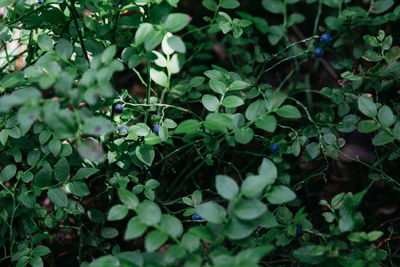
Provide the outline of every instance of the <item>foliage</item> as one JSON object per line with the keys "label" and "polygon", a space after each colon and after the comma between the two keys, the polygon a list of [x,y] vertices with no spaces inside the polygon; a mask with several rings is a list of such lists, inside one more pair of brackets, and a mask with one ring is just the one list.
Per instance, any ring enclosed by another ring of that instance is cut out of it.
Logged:
{"label": "foliage", "polygon": [[[124,1],[70,0],[2,0],[3,19],[0,25],[1,52],[0,125],[0,244],[4,247],[1,263],[19,266],[49,266],[57,260],[55,247],[71,239],[70,266],[256,266],[289,262],[299,265],[341,266],[377,266],[394,264],[400,257],[383,245],[392,235],[378,227],[382,222],[371,224],[363,214],[366,195],[378,182],[389,185],[392,190],[400,190],[400,181],[393,165],[400,155],[400,129],[398,92],[400,69],[400,48],[393,44],[397,40],[386,31],[400,17],[400,7],[392,0],[375,0],[366,6],[350,0],[271,0],[251,1],[254,6],[234,0],[181,1],[177,0],[128,0]],[[367,168],[357,179],[362,181],[354,193],[344,192],[311,205],[302,194],[312,179],[325,179],[332,164],[342,158],[357,162]],[[357,130],[367,136],[376,150],[377,164],[344,153],[346,135]],[[325,67],[333,77],[322,89],[310,81],[310,75],[318,76]],[[314,164],[311,170],[299,169],[300,164]],[[10,42],[16,42],[21,49],[10,49]],[[21,57],[26,61],[26,66],[18,66]]]}

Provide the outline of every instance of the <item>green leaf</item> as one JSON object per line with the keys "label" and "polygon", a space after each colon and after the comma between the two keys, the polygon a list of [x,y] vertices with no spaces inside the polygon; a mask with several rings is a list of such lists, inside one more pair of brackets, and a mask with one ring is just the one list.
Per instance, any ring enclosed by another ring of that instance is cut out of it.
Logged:
{"label": "green leaf", "polygon": [[110,208],[107,219],[109,221],[114,221],[121,220],[127,216],[129,210],[126,206],[118,204]]}
{"label": "green leaf", "polygon": [[66,207],[68,203],[68,200],[66,192],[63,189],[59,188],[52,188],[54,189],[50,189],[47,193],[48,198],[49,196],[50,201],[54,203],[56,206],[61,207]]}
{"label": "green leaf", "polygon": [[298,109],[294,106],[290,105],[284,105],[280,107],[276,112],[278,115],[284,118],[289,118],[296,119],[301,118],[301,114]]}
{"label": "green leaf", "polygon": [[23,106],[18,112],[18,116],[17,114],[18,120],[19,122],[22,127],[29,129],[39,116],[40,112],[40,107],[38,106]]}
{"label": "green leaf", "polygon": [[254,198],[252,199],[240,199],[234,208],[234,211],[238,218],[244,220],[251,220],[255,219],[259,217],[267,211],[267,206],[259,200]]}
{"label": "green leaf", "polygon": [[142,235],[147,229],[147,225],[141,222],[139,218],[138,217],[134,217],[130,219],[127,225],[127,227],[125,231],[124,238],[125,240],[129,240],[134,239]]}
{"label": "green leaf", "polygon": [[369,98],[362,96],[361,95],[358,99],[358,107],[361,112],[365,115],[371,118],[372,118],[376,117],[377,113],[377,109],[375,103]]}
{"label": "green leaf", "polygon": [[144,144],[141,145],[136,147],[135,154],[139,160],[149,166],[151,166],[155,156],[155,154],[153,146]]}
{"label": "green leaf", "polygon": [[183,232],[183,227],[181,221],[175,217],[170,215],[163,214],[161,220],[161,222],[160,227],[167,233],[171,236],[175,237],[179,237]]}
{"label": "green leaf", "polygon": [[243,182],[241,186],[241,191],[244,195],[248,197],[252,197],[263,191],[265,187],[268,184],[268,180],[266,176],[254,175],[249,175]]}
{"label": "green leaf", "polygon": [[380,132],[373,137],[372,143],[376,146],[381,146],[389,143],[394,141],[395,139],[396,138],[385,131],[382,131]]}
{"label": "green leaf", "polygon": [[89,264],[89,267],[106,267],[117,266],[121,266],[121,264],[117,257],[115,257],[111,255],[107,255],[98,258]]}
{"label": "green leaf", "polygon": [[166,41],[169,47],[174,51],[178,53],[186,53],[186,47],[183,41],[179,36],[173,35],[166,39]]}
{"label": "green leaf", "polygon": [[285,8],[283,2],[284,1],[278,0],[263,0],[262,2],[262,6],[268,11],[275,14],[283,13]]}
{"label": "green leaf", "polygon": [[141,23],[135,34],[135,44],[138,45],[142,44],[143,43],[147,40],[148,40],[150,36],[154,35],[156,30],[154,28],[152,24],[148,23]]}
{"label": "green leaf", "polygon": [[239,80],[235,80],[237,81],[232,82],[228,88],[228,90],[234,91],[237,90],[241,90],[250,86],[250,84],[246,82]]}
{"label": "green leaf", "polygon": [[278,205],[289,202],[295,199],[296,195],[291,189],[286,186],[280,185],[276,185],[268,192],[265,195],[267,199],[270,203]]}
{"label": "green leaf", "polygon": [[50,250],[48,247],[41,245],[39,245],[37,246],[33,249],[33,255],[38,256],[44,256],[52,252]]}
{"label": "green leaf", "polygon": [[30,262],[30,265],[33,267],[43,267],[43,261],[41,257],[39,256],[35,256],[37,257],[33,257]]}
{"label": "green leaf", "polygon": [[378,118],[380,122],[383,126],[388,127],[392,126],[396,121],[396,119],[390,107],[384,105],[379,109],[378,114]]}
{"label": "green leaf", "polygon": [[237,96],[231,95],[232,96],[228,96],[223,100],[222,105],[227,108],[232,108],[240,106],[244,104],[244,102],[241,98]]}
{"label": "green leaf", "polygon": [[71,43],[65,39],[60,39],[57,43],[56,48],[55,46],[55,51],[59,57],[65,60],[69,60],[71,57],[73,52],[73,48]]}
{"label": "green leaf", "polygon": [[222,0],[220,4],[221,7],[227,9],[234,9],[240,6],[240,3],[236,0]]}
{"label": "green leaf", "polygon": [[3,183],[8,181],[15,176],[17,169],[15,165],[11,164],[6,166],[5,166],[3,170],[1,171],[0,176],[0,182],[2,182]]}
{"label": "green leaf", "polygon": [[156,70],[156,69],[151,68],[150,71],[150,76],[153,81],[157,84],[164,87],[168,87],[168,78],[165,72]]}
{"label": "green leaf", "polygon": [[193,119],[189,119],[180,123],[175,130],[175,133],[178,134],[189,134],[197,132],[200,127],[201,127],[201,123],[198,121]]}
{"label": "green leaf", "polygon": [[239,239],[243,239],[251,235],[252,232],[256,229],[256,225],[252,222],[246,221],[241,220],[233,216],[226,226],[226,234],[229,239],[235,240]]}
{"label": "green leaf", "polygon": [[137,196],[132,192],[122,188],[121,187],[118,191],[118,195],[121,202],[130,209],[136,209],[139,203],[139,200]]}
{"label": "green leaf", "polygon": [[374,11],[372,11],[376,14],[379,14],[384,12],[391,8],[394,4],[395,2],[392,0],[377,0],[379,1],[374,1]]}
{"label": "green leaf", "polygon": [[217,204],[213,202],[206,202],[208,203],[201,204],[196,207],[197,212],[203,219],[212,223],[221,223],[225,220],[226,214],[226,212],[224,208],[218,204]]}
{"label": "green leaf", "polygon": [[137,211],[138,216],[142,223],[144,223],[148,225],[152,225],[157,224],[160,222],[161,218],[161,211],[157,204],[153,202],[148,200],[145,200],[139,204]]}
{"label": "green leaf", "polygon": [[226,85],[222,82],[216,79],[210,79],[209,84],[210,88],[215,92],[222,95],[223,94],[225,93],[226,89]]}
{"label": "green leaf", "polygon": [[192,78],[190,82],[190,87],[198,87],[202,85],[204,83],[205,79],[203,76],[196,76]]}
{"label": "green leaf", "polygon": [[380,45],[380,44],[376,37],[374,36],[368,35],[364,35],[363,38],[365,42],[369,45],[373,47],[379,47]]}
{"label": "green leaf", "polygon": [[257,118],[255,122],[255,126],[260,129],[264,130],[264,131],[272,133],[275,131],[277,124],[276,118],[274,116],[270,115],[264,115],[264,116]]}
{"label": "green leaf", "polygon": [[201,101],[205,108],[208,110],[213,112],[216,111],[219,105],[219,101],[218,98],[212,95],[206,94],[205,96],[204,94]]}
{"label": "green leaf", "polygon": [[216,178],[216,188],[219,195],[226,199],[231,200],[238,194],[239,190],[239,188],[236,182],[231,178],[225,175],[217,175]]}
{"label": "green leaf", "polygon": [[308,143],[305,149],[305,157],[307,161],[312,161],[310,160],[317,158],[320,153],[320,144],[316,142]]}
{"label": "green leaf", "polygon": [[111,133],[114,129],[114,126],[112,122],[111,122],[107,119],[103,117],[92,117],[84,120],[83,131],[85,133],[89,135],[100,136]]}
{"label": "green leaf", "polygon": [[176,32],[184,28],[189,22],[189,17],[187,14],[181,13],[170,13],[165,20],[161,25],[166,31],[171,32]]}
{"label": "green leaf", "polygon": [[[103,238],[110,239],[115,238],[119,233],[117,229],[110,227],[106,227],[102,229],[101,235]],[[118,264],[117,266],[119,266]]]}
{"label": "green leaf", "polygon": [[61,144],[60,140],[56,139],[58,138],[53,138],[49,143],[49,148],[50,152],[51,152],[56,156],[58,155],[61,149]]}
{"label": "green leaf", "polygon": [[198,237],[190,233],[186,233],[182,238],[182,243],[185,248],[189,251],[194,251],[198,249],[200,245],[200,241]]}
{"label": "green leaf", "polygon": [[360,121],[357,126],[358,131],[359,131],[362,133],[369,133],[375,131],[380,127],[379,123],[374,120],[362,120],[364,121]]}
{"label": "green leaf", "polygon": [[112,46],[107,47],[103,52],[101,56],[101,61],[104,63],[109,64],[111,62],[115,55],[117,50],[115,45],[110,45]]}
{"label": "green leaf", "polygon": [[211,11],[215,11],[216,10],[218,5],[217,4],[215,0],[203,0],[202,3],[203,6],[207,9]]}
{"label": "green leaf", "polygon": [[276,167],[274,163],[270,160],[266,158],[264,158],[258,170],[259,174],[259,176],[261,176],[266,180],[267,184],[267,185],[272,184],[273,184],[278,176],[277,168]]}
{"label": "green leaf", "polygon": [[57,162],[54,168],[54,175],[57,180],[62,182],[67,180],[68,176],[69,176],[70,168],[68,161],[65,157],[61,157]]}
{"label": "green leaf", "polygon": [[254,131],[250,128],[242,128],[235,130],[234,137],[237,142],[241,144],[248,144],[253,139],[254,135]]}
{"label": "green leaf", "polygon": [[156,250],[164,244],[168,239],[168,235],[158,230],[154,230],[147,234],[147,235],[145,239],[145,247],[148,252],[152,252]]}
{"label": "green leaf", "polygon": [[372,231],[367,234],[368,241],[372,242],[380,238],[384,233],[381,231]]}
{"label": "green leaf", "polygon": [[211,113],[209,114],[208,114],[204,123],[205,128],[206,128],[211,131],[216,132],[227,132],[227,127],[232,127],[233,123],[231,114],[215,113]]}
{"label": "green leaf", "polygon": [[362,57],[364,60],[372,62],[378,62],[382,60],[382,56],[378,53],[374,51],[370,50],[367,50],[363,56]]}
{"label": "green leaf", "polygon": [[299,24],[305,21],[305,16],[299,13],[293,13],[289,16],[288,21],[288,26],[290,26],[294,24]]}
{"label": "green leaf", "polygon": [[8,42],[12,40],[12,34],[11,30],[7,27],[3,25],[0,25],[0,41]]}
{"label": "green leaf", "polygon": [[44,144],[45,143],[49,140],[51,136],[51,132],[47,130],[42,131],[39,135],[39,140],[40,144]]}
{"label": "green leaf", "polygon": [[65,185],[66,190],[68,191],[74,195],[79,197],[83,197],[89,195],[90,193],[90,192],[86,184],[82,181],[74,181]]}
{"label": "green leaf", "polygon": [[42,49],[44,51],[51,51],[53,48],[53,44],[52,40],[49,36],[41,34],[41,35],[38,36],[38,44],[41,50]]}
{"label": "green leaf", "polygon": [[76,174],[73,176],[77,179],[87,178],[88,177],[98,172],[100,170],[96,168],[80,168]]}

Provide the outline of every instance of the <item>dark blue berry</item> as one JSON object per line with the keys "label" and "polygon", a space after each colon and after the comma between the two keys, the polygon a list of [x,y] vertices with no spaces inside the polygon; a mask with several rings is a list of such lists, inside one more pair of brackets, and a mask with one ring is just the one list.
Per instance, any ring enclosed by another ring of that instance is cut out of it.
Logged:
{"label": "dark blue berry", "polygon": [[275,155],[279,153],[280,151],[279,145],[277,144],[272,144],[269,148],[271,154],[275,154]]}
{"label": "dark blue berry", "polygon": [[120,113],[121,113],[126,109],[122,106],[123,105],[119,103],[115,105],[114,108],[115,112]]}
{"label": "dark blue berry", "polygon": [[295,59],[292,54],[288,54],[288,62],[292,63],[296,60]]}
{"label": "dark blue berry", "polygon": [[153,129],[155,134],[158,136],[159,134],[160,125],[158,124],[154,125],[154,128]]}
{"label": "dark blue berry", "polygon": [[125,126],[120,126],[118,130],[119,134],[125,136],[128,134],[129,129]]}
{"label": "dark blue berry", "polygon": [[302,234],[302,225],[298,224],[296,226],[296,230],[297,234]]}
{"label": "dark blue berry", "polygon": [[326,34],[322,34],[320,38],[320,42],[323,44],[329,44],[332,40],[332,36],[331,38],[330,34],[324,33]]}
{"label": "dark blue berry", "polygon": [[324,54],[324,50],[321,48],[316,48],[314,52],[314,56],[318,58],[322,57]]}
{"label": "dark blue berry", "polygon": [[44,0],[38,0],[39,5],[40,4],[43,4]]}
{"label": "dark blue berry", "polygon": [[192,217],[193,222],[194,221],[198,220],[202,220],[202,218],[197,214],[193,214]]}

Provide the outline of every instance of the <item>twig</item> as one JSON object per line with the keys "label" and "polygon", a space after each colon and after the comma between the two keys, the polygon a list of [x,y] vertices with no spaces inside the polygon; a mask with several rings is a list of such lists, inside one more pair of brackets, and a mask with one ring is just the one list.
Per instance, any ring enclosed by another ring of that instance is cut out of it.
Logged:
{"label": "twig", "polygon": [[81,31],[79,30],[78,17],[78,13],[75,7],[75,0],[71,0],[71,4],[69,7],[70,10],[73,17],[74,23],[77,30],[78,35],[81,46],[85,59],[90,63],[89,61],[88,54],[86,49]]}

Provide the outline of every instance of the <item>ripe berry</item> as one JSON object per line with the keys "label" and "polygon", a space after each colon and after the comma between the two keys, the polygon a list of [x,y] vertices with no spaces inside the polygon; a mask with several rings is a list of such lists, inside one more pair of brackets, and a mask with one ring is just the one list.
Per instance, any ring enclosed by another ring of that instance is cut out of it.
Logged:
{"label": "ripe berry", "polygon": [[280,151],[279,145],[277,144],[272,144],[269,149],[271,154],[274,154],[275,155],[279,153]]}
{"label": "ripe berry", "polygon": [[122,106],[123,105],[119,103],[115,105],[114,108],[115,112],[120,113],[121,113],[126,109]]}
{"label": "ripe berry", "polygon": [[298,224],[296,226],[296,230],[297,234],[302,234],[302,225]]}
{"label": "ripe berry", "polygon": [[193,214],[192,217],[193,222],[194,221],[198,220],[202,220],[202,218],[197,214]]}
{"label": "ripe berry", "polygon": [[153,129],[155,134],[158,136],[159,134],[160,125],[158,124],[154,125],[154,128]]}
{"label": "ripe berry", "polygon": [[314,56],[318,58],[322,57],[324,54],[324,50],[321,48],[316,48],[314,52]]}
{"label": "ripe berry", "polygon": [[326,34],[322,34],[320,38],[320,42],[323,44],[329,44],[332,40],[332,36],[331,38],[330,34],[324,33]]}
{"label": "ripe berry", "polygon": [[295,60],[292,54],[288,54],[288,61],[289,63],[293,63]]}
{"label": "ripe berry", "polygon": [[125,136],[128,134],[129,129],[125,126],[120,126],[118,130],[119,134]]}
{"label": "ripe berry", "polygon": [[43,4],[44,0],[38,0],[39,5],[40,4]]}

